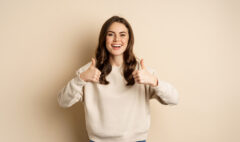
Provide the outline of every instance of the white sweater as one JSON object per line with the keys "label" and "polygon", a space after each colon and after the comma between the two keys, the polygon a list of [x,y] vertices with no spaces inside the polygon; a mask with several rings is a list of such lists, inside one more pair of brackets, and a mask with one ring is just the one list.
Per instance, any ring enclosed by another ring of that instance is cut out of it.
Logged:
{"label": "white sweater", "polygon": [[[79,74],[87,69],[91,65],[91,61],[86,64],[76,71],[76,76],[72,79],[59,91],[58,98],[58,102],[60,106],[66,108],[71,106],[79,101],[83,103],[85,112],[85,116],[87,132],[90,139],[96,142],[134,142],[147,139],[148,131],[150,127],[150,112],[149,103],[150,99],[157,99],[161,103],[167,105],[176,105],[178,102],[178,93],[176,89],[169,83],[160,80],[155,70],[148,67],[146,67],[148,71],[158,77],[158,86],[152,88],[150,85],[138,84],[136,83],[132,86],[125,86],[126,82],[123,75],[122,67],[113,66],[111,73],[105,78],[111,83],[107,85],[103,85],[98,83],[86,82],[79,77]],[[139,59],[137,59],[138,65],[137,63],[137,69],[141,68]]]}

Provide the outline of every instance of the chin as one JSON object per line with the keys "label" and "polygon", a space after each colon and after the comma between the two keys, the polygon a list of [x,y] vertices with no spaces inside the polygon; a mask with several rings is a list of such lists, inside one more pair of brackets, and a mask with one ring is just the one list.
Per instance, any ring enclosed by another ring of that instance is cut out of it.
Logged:
{"label": "chin", "polygon": [[115,56],[119,56],[124,54],[122,53],[111,53],[111,55]]}

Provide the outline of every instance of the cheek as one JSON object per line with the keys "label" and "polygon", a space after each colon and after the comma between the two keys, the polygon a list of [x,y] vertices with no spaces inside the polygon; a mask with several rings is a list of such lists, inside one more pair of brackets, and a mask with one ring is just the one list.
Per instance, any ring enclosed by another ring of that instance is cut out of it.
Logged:
{"label": "cheek", "polygon": [[125,42],[123,43],[127,45],[128,44],[128,40],[130,39],[126,38],[121,41]]}
{"label": "cheek", "polygon": [[106,37],[106,43],[111,43],[113,39],[114,38],[109,37]]}

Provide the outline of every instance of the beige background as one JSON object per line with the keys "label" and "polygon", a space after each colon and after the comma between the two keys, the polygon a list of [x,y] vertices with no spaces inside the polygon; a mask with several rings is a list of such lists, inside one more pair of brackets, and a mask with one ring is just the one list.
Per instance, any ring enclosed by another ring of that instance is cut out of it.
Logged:
{"label": "beige background", "polygon": [[57,92],[73,77],[76,70],[89,61],[94,54],[99,32],[103,22],[113,15],[119,15],[124,17],[131,23],[135,36],[135,42],[134,51],[139,58],[145,59],[145,64],[156,69],[161,76],[161,79],[169,82],[177,88],[180,94],[180,101],[178,106],[165,106],[154,100],[151,102],[152,123],[147,142],[240,142],[240,118],[239,107],[240,93],[239,89],[240,79],[239,53],[240,49],[240,5],[239,1],[227,0],[157,0],[153,1],[133,0],[87,0],[83,1],[77,0],[0,0],[0,93],[1,97],[0,102],[0,142],[86,142],[88,138],[85,128],[83,108],[82,104],[78,103],[67,109],[60,108],[57,103]]}

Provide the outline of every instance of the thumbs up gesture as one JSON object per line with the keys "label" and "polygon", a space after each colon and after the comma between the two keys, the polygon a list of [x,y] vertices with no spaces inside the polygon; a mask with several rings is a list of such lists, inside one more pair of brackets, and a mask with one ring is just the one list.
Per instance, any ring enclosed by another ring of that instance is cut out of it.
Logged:
{"label": "thumbs up gesture", "polygon": [[94,82],[99,83],[99,80],[101,73],[102,72],[95,67],[96,66],[96,62],[94,58],[92,58],[92,63],[88,69],[80,74],[80,78],[87,82]]}
{"label": "thumbs up gesture", "polygon": [[135,70],[132,74],[134,79],[136,83],[143,84],[147,84],[153,86],[153,87],[158,85],[157,82],[157,77],[150,73],[146,68],[144,64],[143,60],[142,58],[140,62],[141,65],[141,69],[139,70]]}

